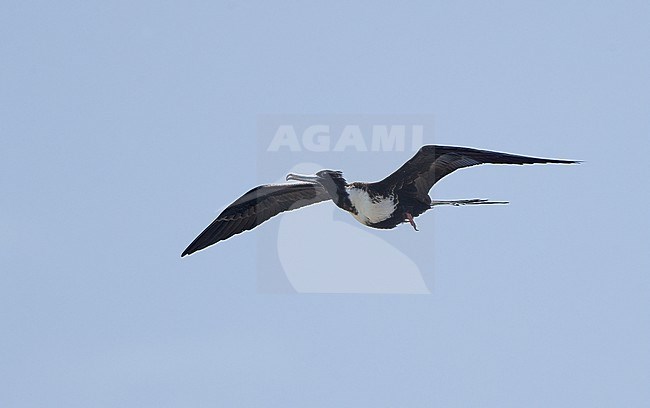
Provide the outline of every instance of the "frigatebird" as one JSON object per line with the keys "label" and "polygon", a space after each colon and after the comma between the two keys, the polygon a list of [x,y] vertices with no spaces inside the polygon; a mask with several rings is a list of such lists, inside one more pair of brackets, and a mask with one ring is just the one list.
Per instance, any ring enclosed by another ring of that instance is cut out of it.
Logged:
{"label": "frigatebird", "polygon": [[268,184],[253,188],[227,207],[182,253],[181,258],[245,231],[250,230],[279,213],[324,201],[331,200],[340,208],[348,212],[361,223],[372,228],[391,229],[407,221],[417,231],[414,218],[437,205],[507,204],[505,202],[480,199],[436,201],[431,199],[428,193],[435,183],[455,170],[481,164],[573,164],[579,161],[538,158],[464,147],[433,145],[424,145],[415,155],[392,174],[380,181],[371,183],[356,182],[347,183],[340,171],[322,170],[313,175],[288,174],[285,180],[297,182],[282,184]]}

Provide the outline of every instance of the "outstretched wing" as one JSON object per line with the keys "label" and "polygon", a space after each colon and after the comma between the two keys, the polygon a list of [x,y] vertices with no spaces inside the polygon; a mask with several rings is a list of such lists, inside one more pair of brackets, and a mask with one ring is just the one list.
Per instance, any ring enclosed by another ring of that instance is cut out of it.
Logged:
{"label": "outstretched wing", "polygon": [[384,188],[401,188],[412,183],[417,190],[417,196],[426,201],[428,200],[428,192],[435,183],[447,175],[458,169],[481,164],[540,164],[549,163],[568,164],[577,163],[576,161],[549,159],[516,155],[505,153],[461,147],[432,145],[425,145],[408,161],[397,170],[383,180],[375,184]]}
{"label": "outstretched wing", "polygon": [[319,184],[305,183],[293,183],[289,184],[263,185],[252,189],[227,207],[183,252],[181,257],[188,255],[242,232],[254,228],[270,218],[282,212],[295,209],[330,199],[330,195]]}

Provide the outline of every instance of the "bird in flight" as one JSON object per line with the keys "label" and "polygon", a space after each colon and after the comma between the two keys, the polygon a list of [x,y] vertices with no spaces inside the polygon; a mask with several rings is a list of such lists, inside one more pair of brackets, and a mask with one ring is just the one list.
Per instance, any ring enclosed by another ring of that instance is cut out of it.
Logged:
{"label": "bird in flight", "polygon": [[231,204],[182,252],[181,257],[189,255],[240,233],[254,228],[279,213],[330,200],[340,208],[348,212],[359,222],[369,227],[383,229],[391,229],[406,221],[417,231],[414,218],[437,205],[451,205],[506,204],[507,202],[491,201],[480,199],[438,201],[430,198],[429,191],[435,183],[455,170],[481,164],[574,164],[580,161],[538,158],[463,147],[432,145],[425,145],[409,160],[398,169],[381,181],[370,183],[359,182],[347,183],[340,171],[322,170],[313,175],[287,174],[286,180],[295,182],[280,184],[269,184],[256,187],[246,193]]}

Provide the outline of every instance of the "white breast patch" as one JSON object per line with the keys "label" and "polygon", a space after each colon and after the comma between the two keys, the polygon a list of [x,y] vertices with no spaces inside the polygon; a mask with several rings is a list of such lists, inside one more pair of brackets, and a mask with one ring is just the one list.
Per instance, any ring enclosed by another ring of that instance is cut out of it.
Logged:
{"label": "white breast patch", "polygon": [[357,209],[357,214],[351,213],[362,224],[367,225],[377,223],[388,219],[394,212],[397,205],[393,195],[373,201],[367,192],[362,189],[351,187],[346,188],[351,204]]}

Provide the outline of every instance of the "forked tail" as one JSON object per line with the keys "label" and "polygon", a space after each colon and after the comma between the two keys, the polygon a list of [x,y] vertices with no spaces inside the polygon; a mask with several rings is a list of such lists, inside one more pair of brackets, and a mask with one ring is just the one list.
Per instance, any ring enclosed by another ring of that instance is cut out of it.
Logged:
{"label": "forked tail", "polygon": [[493,204],[508,204],[508,201],[490,201],[486,199],[468,199],[464,200],[432,200],[431,207],[439,205],[451,205],[455,206],[466,205]]}

